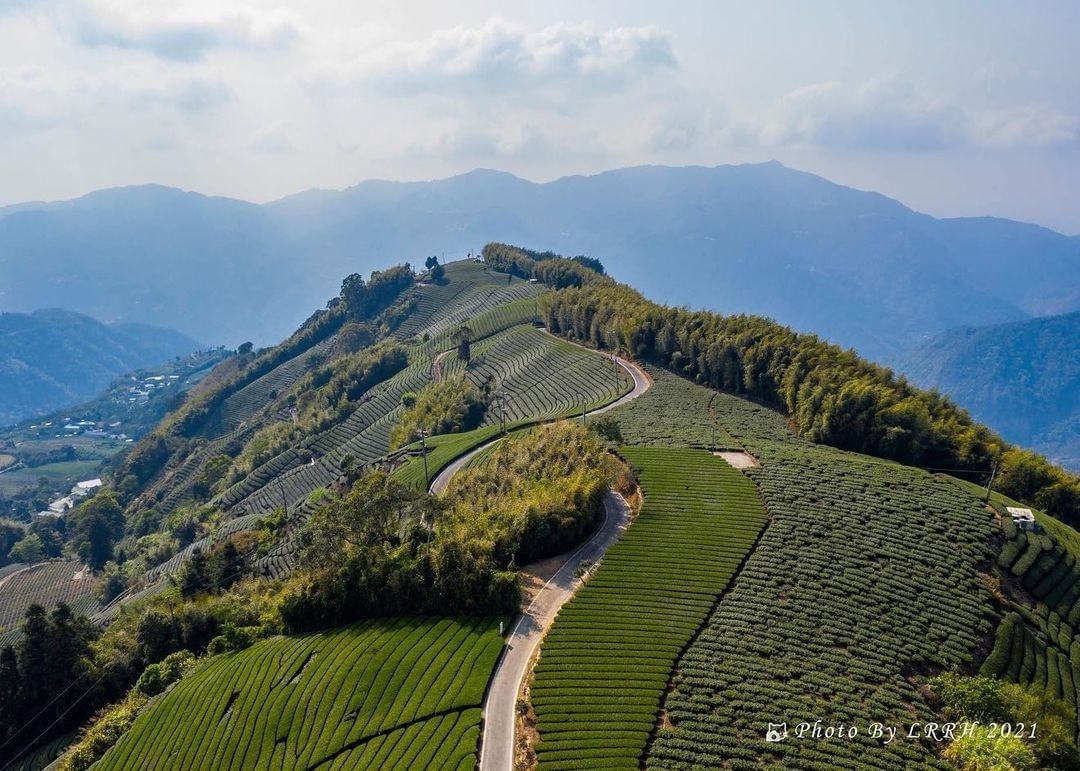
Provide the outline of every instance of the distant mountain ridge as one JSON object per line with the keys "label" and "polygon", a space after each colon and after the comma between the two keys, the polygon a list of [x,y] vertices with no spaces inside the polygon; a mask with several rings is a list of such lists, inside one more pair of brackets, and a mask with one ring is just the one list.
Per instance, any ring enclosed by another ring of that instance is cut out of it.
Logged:
{"label": "distant mountain ridge", "polygon": [[84,315],[57,309],[47,309],[28,314],[0,313],[0,426],[80,402],[95,395],[119,375],[138,369],[158,365],[176,356],[186,355],[202,347],[194,340],[176,331],[137,323],[104,324]]}
{"label": "distant mountain ridge", "polygon": [[882,195],[855,190],[772,163],[714,167],[636,167],[536,184],[503,172],[480,170],[434,182],[365,182],[342,191],[312,190],[263,205],[151,186],[105,190],[71,201],[0,208],[0,304],[15,311],[60,304],[98,317],[166,324],[213,343],[268,342],[286,335],[320,299],[333,294],[343,274],[368,271],[390,259],[422,260],[429,253],[462,256],[492,239],[601,257],[612,274],[662,301],[731,312],[759,313],[879,358],[896,353],[915,340],[956,326],[991,324],[1080,309],[1080,241],[1034,225],[990,218],[940,220],[914,211]]}
{"label": "distant mountain ridge", "polygon": [[1080,312],[993,326],[957,329],[935,336],[899,360],[898,367],[920,386],[937,388],[968,409],[976,419],[993,426],[1007,439],[1035,449],[1074,471],[1080,471]]}

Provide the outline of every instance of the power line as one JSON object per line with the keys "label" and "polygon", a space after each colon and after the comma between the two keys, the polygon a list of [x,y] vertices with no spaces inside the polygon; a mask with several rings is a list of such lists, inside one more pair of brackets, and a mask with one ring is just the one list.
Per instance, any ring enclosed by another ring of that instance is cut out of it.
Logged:
{"label": "power line", "polygon": [[[14,739],[31,725],[73,687],[89,674],[85,670],[79,677],[75,679],[34,715],[21,727],[14,733],[0,746],[1,751]],[[34,746],[31,743],[30,747]]]}
{"label": "power line", "polygon": [[[27,745],[25,749],[20,752],[16,759],[23,756],[29,750],[34,748],[41,739],[45,736],[69,714],[71,710],[99,685],[106,677],[108,671],[104,671],[98,680],[73,701],[69,707]],[[11,739],[9,739],[0,749],[3,749]],[[12,739],[18,734],[14,734]],[[108,664],[105,669],[107,670]]]}
{"label": "power line", "polygon": [[986,469],[982,470],[974,469],[950,468],[940,468],[921,466],[915,466],[923,470],[947,473],[964,473],[985,475],[993,473],[993,469]]}

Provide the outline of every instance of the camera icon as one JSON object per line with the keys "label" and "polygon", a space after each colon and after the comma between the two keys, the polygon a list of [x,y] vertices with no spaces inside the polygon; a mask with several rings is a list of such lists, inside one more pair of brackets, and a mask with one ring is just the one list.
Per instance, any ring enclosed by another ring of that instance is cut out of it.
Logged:
{"label": "camera icon", "polygon": [[785,741],[788,735],[787,723],[773,723],[769,722],[765,737],[766,742],[773,743]]}

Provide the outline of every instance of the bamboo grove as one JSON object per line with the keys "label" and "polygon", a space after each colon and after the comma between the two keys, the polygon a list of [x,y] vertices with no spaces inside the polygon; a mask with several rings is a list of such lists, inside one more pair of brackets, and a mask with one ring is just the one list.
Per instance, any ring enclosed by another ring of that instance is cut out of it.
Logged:
{"label": "bamboo grove", "polygon": [[[939,392],[920,390],[892,372],[811,334],[801,334],[761,316],[727,315],[661,305],[648,300],[631,288],[594,273],[578,286],[566,286],[544,296],[540,305],[549,331],[602,348],[624,352],[642,361],[655,363],[697,383],[752,399],[783,411],[799,434],[812,441],[917,466],[988,473],[1000,461],[997,488],[1032,502],[1065,522],[1080,523],[1080,481],[1033,453],[1013,448]],[[577,265],[578,275],[590,273]]]}

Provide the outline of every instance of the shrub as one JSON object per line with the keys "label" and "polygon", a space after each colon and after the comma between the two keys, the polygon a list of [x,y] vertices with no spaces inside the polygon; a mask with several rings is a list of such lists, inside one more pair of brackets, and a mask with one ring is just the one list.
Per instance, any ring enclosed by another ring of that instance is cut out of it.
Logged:
{"label": "shrub", "polygon": [[59,771],[85,771],[101,758],[121,737],[132,726],[147,698],[134,690],[124,702],[101,711],[74,747],[63,756],[58,765]]}
{"label": "shrub", "polygon": [[146,696],[151,697],[163,692],[167,687],[178,680],[195,662],[195,658],[189,651],[179,651],[168,656],[160,662],[148,666],[140,676],[135,687]]}
{"label": "shrub", "polygon": [[391,448],[395,449],[419,439],[421,431],[427,432],[427,436],[465,431],[474,428],[480,424],[484,414],[484,405],[476,388],[463,377],[430,384],[416,393],[413,405],[405,409],[391,434]]}
{"label": "shrub", "polygon": [[242,650],[252,645],[259,636],[259,627],[250,626],[246,627],[238,627],[228,622],[223,628],[223,633],[212,639],[207,649],[208,655],[216,655],[222,653]]}
{"label": "shrub", "polygon": [[940,699],[945,716],[955,720],[966,719],[986,722],[1007,720],[1009,715],[1004,694],[1005,685],[1002,681],[986,676],[969,677],[958,673],[948,672],[931,679],[928,684]]}
{"label": "shrub", "polygon": [[971,735],[960,738],[951,743],[942,753],[942,757],[963,771],[1022,771],[1039,768],[1039,764],[1031,747],[1026,741],[1015,736],[991,736],[989,727],[980,725],[975,727]]}

